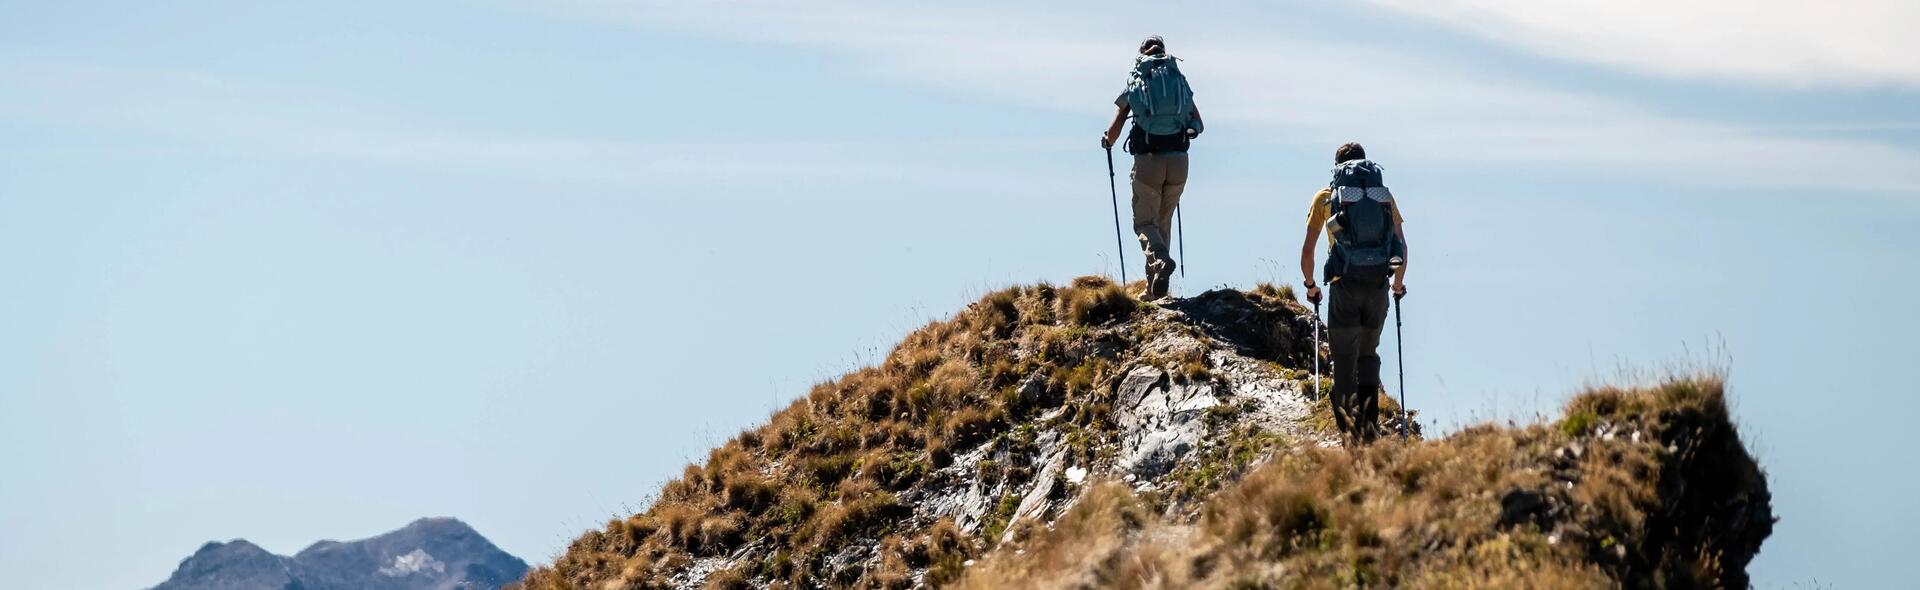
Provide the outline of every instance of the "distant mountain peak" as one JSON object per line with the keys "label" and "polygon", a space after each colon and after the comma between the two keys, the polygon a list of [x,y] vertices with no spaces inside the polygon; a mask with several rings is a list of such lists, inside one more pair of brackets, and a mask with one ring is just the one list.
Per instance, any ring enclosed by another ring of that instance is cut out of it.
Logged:
{"label": "distant mountain peak", "polygon": [[195,552],[194,557],[217,555],[246,554],[264,554],[271,555],[268,551],[244,539],[235,539],[228,542],[210,541],[203,545]]}
{"label": "distant mountain peak", "polygon": [[418,519],[399,529],[365,539],[349,541],[320,540],[292,557],[276,555],[244,539],[207,543],[182,562],[171,578],[152,590],[492,590],[523,576],[527,568],[525,562],[500,550],[466,523],[454,518],[438,517]]}
{"label": "distant mountain peak", "polygon": [[401,529],[394,532],[411,531],[438,535],[457,534],[478,534],[475,530],[468,524],[456,518],[450,517],[424,517],[411,522]]}
{"label": "distant mountain peak", "polygon": [[448,517],[441,516],[437,517],[425,517],[419,518],[409,523],[405,528],[410,528],[426,526],[447,526],[468,527],[467,524],[455,517]]}

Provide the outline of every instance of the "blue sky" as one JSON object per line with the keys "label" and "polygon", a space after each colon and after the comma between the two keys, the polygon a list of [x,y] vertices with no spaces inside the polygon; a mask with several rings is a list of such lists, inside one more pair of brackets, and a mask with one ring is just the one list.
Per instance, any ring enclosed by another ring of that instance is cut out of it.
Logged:
{"label": "blue sky", "polygon": [[1307,204],[1340,141],[1364,141],[1402,198],[1415,258],[1405,312],[1408,400],[1440,429],[1552,412],[1580,384],[1697,364],[1728,365],[1742,431],[1771,474],[1780,524],[1752,569],[1761,588],[1912,586],[1903,533],[1920,527],[1905,419],[1917,413],[1904,364],[1920,320],[1906,307],[1920,200],[1920,46],[1904,30],[1920,10],[1890,2],[1758,3],[1435,1],[1220,3],[1168,12],[1161,3],[969,4],[718,2],[108,3],[0,3],[0,331],[0,567],[16,587],[132,589],[157,583],[203,541],[244,537],[284,553],[317,539],[367,537],[428,514],[463,517],[514,554],[542,562],[582,530],[641,507],[663,479],[819,381],[877,358],[903,333],[1001,285],[1116,271],[1102,157],[1094,143],[1140,36],[1165,34],[1208,116],[1184,206],[1189,272],[1175,292],[1299,279],[1291,261]]}

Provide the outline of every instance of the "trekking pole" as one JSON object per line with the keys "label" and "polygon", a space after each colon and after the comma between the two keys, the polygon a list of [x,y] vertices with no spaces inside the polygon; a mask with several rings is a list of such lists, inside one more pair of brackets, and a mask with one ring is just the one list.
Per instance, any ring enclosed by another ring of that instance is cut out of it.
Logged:
{"label": "trekking pole", "polygon": [[1184,278],[1187,264],[1187,260],[1184,255],[1184,234],[1183,221],[1180,208],[1176,204],[1176,225],[1179,254],[1178,266],[1181,277]]}
{"label": "trekking pole", "polygon": [[1117,204],[1117,188],[1111,146],[1105,147],[1110,180],[1110,195],[1113,208],[1114,224],[1116,235],[1116,247],[1122,279],[1123,288],[1128,282],[1126,277],[1124,255],[1124,243],[1121,237],[1120,221]]}
{"label": "trekking pole", "polygon": [[1320,305],[1319,301],[1313,301],[1314,315],[1313,349],[1312,354],[1314,361],[1314,394],[1316,398],[1322,394],[1320,374]]}
{"label": "trekking pole", "polygon": [[1393,303],[1396,331],[1396,356],[1398,377],[1400,393],[1400,408],[1402,412],[1401,433],[1404,442],[1408,436],[1410,414],[1405,401],[1404,368],[1400,306],[1401,295],[1394,295]]}

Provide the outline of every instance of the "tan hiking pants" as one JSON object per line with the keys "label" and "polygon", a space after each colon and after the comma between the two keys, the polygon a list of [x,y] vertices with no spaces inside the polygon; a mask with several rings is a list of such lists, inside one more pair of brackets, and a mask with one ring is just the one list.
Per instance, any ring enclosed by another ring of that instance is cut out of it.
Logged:
{"label": "tan hiking pants", "polygon": [[1186,153],[1140,154],[1135,156],[1132,174],[1132,190],[1133,228],[1146,255],[1146,271],[1150,287],[1158,281],[1163,283],[1173,270],[1174,262],[1169,249],[1169,243],[1172,237],[1174,215],[1188,177],[1189,159]]}

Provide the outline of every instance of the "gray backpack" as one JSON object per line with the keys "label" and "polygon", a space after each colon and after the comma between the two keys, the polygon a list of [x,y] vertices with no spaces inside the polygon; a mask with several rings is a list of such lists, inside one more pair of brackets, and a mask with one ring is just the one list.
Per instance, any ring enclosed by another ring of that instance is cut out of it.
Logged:
{"label": "gray backpack", "polygon": [[1324,279],[1329,282],[1339,278],[1374,283],[1383,281],[1392,275],[1405,252],[1392,211],[1393,196],[1383,182],[1380,166],[1370,160],[1358,159],[1341,163],[1334,168],[1331,183],[1331,216],[1328,223],[1329,232],[1335,237],[1331,255],[1323,269]]}

